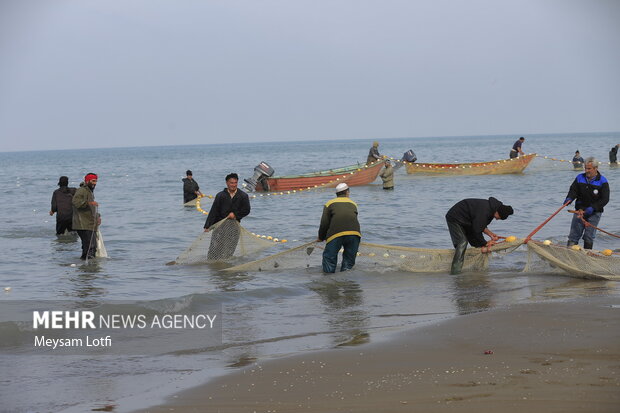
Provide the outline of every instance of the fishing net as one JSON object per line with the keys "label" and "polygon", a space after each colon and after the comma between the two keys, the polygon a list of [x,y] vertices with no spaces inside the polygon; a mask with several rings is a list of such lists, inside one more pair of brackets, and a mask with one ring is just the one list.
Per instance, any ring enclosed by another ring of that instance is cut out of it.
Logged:
{"label": "fishing net", "polygon": [[583,278],[615,280],[620,280],[620,257],[617,253],[607,256],[597,251],[580,249],[576,250],[563,246],[551,244],[547,246],[540,242],[530,241],[527,243],[528,249],[528,262],[525,271],[530,271],[535,264],[535,259],[539,258],[555,267],[559,268],[571,275],[576,277]]}
{"label": "fishing net", "polygon": [[224,219],[210,227],[210,231],[201,233],[195,241],[174,261],[168,264],[186,264],[190,265],[221,261],[225,261],[235,257],[240,257],[256,253],[275,244],[273,240],[262,238],[248,231],[239,224],[239,222],[233,219]]}
{"label": "fishing net", "polygon": [[[454,252],[454,249],[429,249],[375,244],[362,242],[359,247],[355,268],[366,270],[383,270],[392,269],[410,272],[449,272]],[[226,271],[239,272],[267,271],[272,270],[309,268],[310,267],[321,267],[325,243],[310,242],[291,249],[254,261],[227,268]],[[466,252],[463,269],[473,271],[485,270],[488,266],[489,254],[482,254],[478,248],[469,248]],[[522,240],[517,239],[513,242],[500,242],[490,249],[494,252],[509,252],[522,245]]]}
{"label": "fishing net", "polygon": [[96,251],[95,256],[98,258],[107,258],[109,257],[106,249],[104,243],[103,238],[99,229],[97,229],[96,240]]}

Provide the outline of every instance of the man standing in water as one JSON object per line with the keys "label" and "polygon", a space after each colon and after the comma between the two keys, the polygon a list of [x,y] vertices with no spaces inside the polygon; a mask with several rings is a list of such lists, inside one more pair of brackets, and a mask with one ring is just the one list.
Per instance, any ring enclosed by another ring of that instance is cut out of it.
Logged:
{"label": "man standing in water", "polygon": [[[598,226],[604,207],[609,201],[610,192],[608,180],[598,172],[598,161],[592,157],[588,157],[585,161],[585,172],[577,176],[571,185],[564,203],[576,200],[575,206],[577,210],[572,219],[568,242],[566,246],[578,245],[580,237],[583,237],[584,243],[584,249],[592,249],[596,231],[593,227]],[[589,223],[589,226],[585,226],[583,220]]]}
{"label": "man standing in water", "polygon": [[[235,172],[225,176],[226,188],[217,194],[214,200],[204,226],[205,232],[209,232],[212,226],[223,219],[240,221],[250,213],[251,208],[249,198],[245,192],[238,188],[238,176]],[[208,260],[216,260],[229,258],[234,254],[239,238],[239,229],[238,225],[228,225],[225,221],[213,233],[207,257]]]}
{"label": "man standing in water", "polygon": [[525,138],[524,137],[520,137],[513,145],[513,146],[509,154],[510,158],[517,158],[518,156],[522,156],[525,154],[522,150],[522,145],[525,140]]}
{"label": "man standing in water", "polygon": [[339,183],[336,188],[336,198],[327,202],[324,206],[318,233],[318,242],[327,241],[323,254],[322,264],[324,273],[335,273],[337,262],[338,253],[342,247],[344,250],[341,271],[346,271],[354,266],[361,238],[360,225],[357,218],[358,214],[357,205],[349,197],[350,192],[347,183]]}
{"label": "man standing in water", "polygon": [[381,171],[379,175],[383,182],[383,190],[394,190],[394,169],[391,165],[390,161],[386,160],[384,164],[385,168]]}
{"label": "man standing in water", "polygon": [[618,144],[611,148],[611,149],[609,153],[609,157],[610,163],[612,166],[616,166],[617,164],[617,155],[620,144]]}
{"label": "man standing in water", "polygon": [[182,179],[183,184],[184,204],[196,198],[201,195],[202,195],[199,189],[198,183],[193,179],[193,175],[191,170],[186,170],[186,178]]}
{"label": "man standing in water", "polygon": [[[475,247],[480,247],[483,253],[490,252],[489,248],[496,243],[499,237],[488,229],[488,225],[495,219],[500,219],[504,220],[514,213],[512,206],[505,205],[494,197],[487,199],[465,199],[460,201],[450,208],[445,217],[452,241],[455,248],[455,252],[451,267],[451,275],[459,274],[462,270],[466,250],[468,243]],[[486,241],[483,234],[488,235],[492,240]]]}
{"label": "man standing in water", "polygon": [[101,222],[101,218],[97,211],[99,204],[95,201],[94,192],[98,179],[97,175],[93,173],[88,173],[85,177],[83,182],[74,194],[72,201],[73,211],[72,226],[77,232],[82,242],[82,254],[80,258],[83,260],[94,258],[96,253],[97,237],[97,228]]}
{"label": "man standing in water", "polygon": [[56,212],[56,235],[62,235],[66,231],[70,232],[73,231],[72,224],[72,217],[73,213],[72,204],[72,199],[76,191],[76,188],[68,187],[69,179],[65,176],[61,176],[58,183],[59,189],[54,191],[51,201],[51,209],[49,213],[52,217]]}

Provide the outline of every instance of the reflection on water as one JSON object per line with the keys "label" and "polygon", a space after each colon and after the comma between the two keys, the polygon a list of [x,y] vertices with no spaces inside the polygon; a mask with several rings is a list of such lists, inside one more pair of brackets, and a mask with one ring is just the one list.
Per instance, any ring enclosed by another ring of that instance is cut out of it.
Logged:
{"label": "reflection on water", "polygon": [[334,331],[332,338],[334,342],[337,346],[346,345],[355,345],[365,343],[371,340],[367,329],[369,325],[368,315],[364,307],[363,291],[361,287],[357,282],[347,279],[340,280],[329,277],[326,277],[309,285],[309,289],[319,295],[322,304],[325,305],[325,313],[330,330]]}
{"label": "reflection on water", "polygon": [[566,282],[558,285],[553,285],[546,288],[538,294],[540,297],[551,298],[575,298],[582,297],[605,296],[612,295],[617,291],[618,283],[614,281],[588,280],[577,279],[570,279]]}
{"label": "reflection on water", "polygon": [[459,315],[461,315],[483,310],[490,308],[492,304],[493,292],[490,283],[488,274],[484,273],[474,273],[470,272],[453,276],[453,287],[454,301]]}

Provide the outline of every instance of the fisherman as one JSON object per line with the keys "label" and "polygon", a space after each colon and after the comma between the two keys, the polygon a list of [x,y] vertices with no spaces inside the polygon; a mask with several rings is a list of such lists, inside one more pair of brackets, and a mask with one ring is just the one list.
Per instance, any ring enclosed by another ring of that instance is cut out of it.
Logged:
{"label": "fisherman", "polygon": [[[605,205],[609,202],[610,192],[609,184],[606,178],[599,173],[598,168],[599,162],[593,157],[588,157],[585,161],[585,172],[578,175],[571,185],[564,203],[571,203],[576,199],[575,206],[577,210],[573,216],[567,244],[568,247],[579,244],[579,239],[583,237],[584,243],[584,249],[592,249],[594,240],[596,235],[596,230],[594,227],[598,226]],[[590,224],[586,226],[583,221],[584,220]]]}
{"label": "fisherman", "polygon": [[[498,236],[487,228],[494,218],[504,220],[514,213],[512,206],[505,205],[494,197],[487,199],[465,199],[460,201],[450,208],[445,217],[455,251],[451,267],[451,274],[455,275],[461,272],[464,261],[464,257],[468,242],[474,247],[479,247],[483,253],[490,252],[490,248],[499,240]],[[492,240],[486,241],[483,234],[489,236]]]}
{"label": "fisherman", "polygon": [[96,253],[97,239],[97,229],[101,222],[101,218],[97,210],[99,205],[95,200],[94,191],[98,181],[97,175],[93,173],[88,173],[73,196],[72,203],[73,209],[72,228],[76,230],[82,242],[82,254],[80,258],[83,260],[94,258]]}
{"label": "fisherman", "polygon": [[373,163],[384,157],[380,154],[378,149],[379,145],[379,142],[375,141],[374,140],[372,147],[370,148],[366,163],[369,164]]}
{"label": "fisherman", "polygon": [[579,151],[577,150],[572,160],[573,165],[575,169],[582,168],[584,164],[584,160],[581,156]]}
{"label": "fisherman", "polygon": [[342,263],[340,271],[345,271],[350,269],[354,266],[361,237],[360,226],[358,219],[358,213],[357,204],[349,198],[350,191],[347,183],[341,183],[336,186],[336,198],[327,202],[324,206],[319,229],[317,242],[327,241],[323,254],[322,265],[324,273],[335,273],[337,264],[338,252],[344,247]]}
{"label": "fisherman", "polygon": [[184,204],[202,195],[202,193],[200,192],[198,183],[193,179],[192,171],[187,169],[186,174],[186,178],[182,179],[183,184]]}
{"label": "fisherman", "polygon": [[610,151],[609,154],[609,158],[610,164],[614,165],[617,164],[617,155],[620,144],[616,144],[618,145],[613,146]]}
{"label": "fisherman", "polygon": [[383,182],[383,190],[394,190],[394,169],[391,165],[390,161],[386,159],[384,168],[379,175]]}
{"label": "fisherman", "polygon": [[[245,192],[238,188],[238,175],[235,173],[230,173],[225,177],[226,187],[216,195],[204,226],[204,231],[208,232],[214,224],[224,219],[235,220],[239,222],[250,213],[251,208],[249,198]],[[209,260],[229,259],[234,253],[240,236],[238,225],[225,225],[226,230],[223,229],[224,223],[214,231],[207,256]]]}
{"label": "fisherman", "polygon": [[518,156],[522,156],[525,154],[522,150],[522,145],[525,140],[525,138],[524,137],[520,137],[513,145],[513,146],[509,154],[510,158],[517,158]]}
{"label": "fisherman", "polygon": [[65,231],[71,232],[73,231],[72,224],[73,208],[72,210],[72,198],[76,191],[76,188],[68,187],[69,180],[67,176],[60,176],[58,184],[59,188],[54,191],[51,200],[51,209],[49,213],[52,217],[56,212],[56,235],[61,235],[65,233]]}

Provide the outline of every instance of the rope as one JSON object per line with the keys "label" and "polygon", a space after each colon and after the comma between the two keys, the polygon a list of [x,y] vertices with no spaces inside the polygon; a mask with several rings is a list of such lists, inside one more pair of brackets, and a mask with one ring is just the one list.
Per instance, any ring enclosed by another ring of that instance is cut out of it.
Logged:
{"label": "rope", "polygon": [[[602,232],[613,237],[620,238],[620,235],[615,234],[608,232],[593,225],[584,219],[583,216],[579,216],[585,226],[588,227],[588,226],[593,228],[598,231]],[[568,212],[576,214],[579,212],[574,210],[569,210]]]}
{"label": "rope", "polygon": [[[561,159],[553,157],[541,155],[536,154],[537,157],[553,161],[562,162],[566,162],[579,164],[581,166],[584,164],[581,162],[574,162],[571,160]],[[611,165],[615,166],[619,164],[618,163],[606,162],[600,162],[599,160],[599,165]]]}
{"label": "rope", "polygon": [[534,234],[536,233],[554,217],[565,207],[572,201],[566,201],[561,207],[542,223],[524,239],[524,244],[527,244]]}

